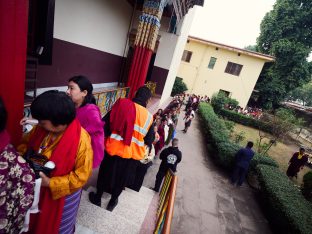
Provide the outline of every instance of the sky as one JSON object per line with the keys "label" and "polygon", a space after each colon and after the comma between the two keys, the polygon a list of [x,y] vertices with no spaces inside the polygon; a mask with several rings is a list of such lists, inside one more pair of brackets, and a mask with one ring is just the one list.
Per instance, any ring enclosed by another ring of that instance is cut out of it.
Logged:
{"label": "sky", "polygon": [[260,25],[262,20],[266,13],[273,9],[273,6],[276,0],[205,0],[204,7],[197,7],[195,17],[190,31],[190,35],[204,39],[225,44],[228,45],[243,48],[246,46],[256,44],[256,40],[260,33]]}

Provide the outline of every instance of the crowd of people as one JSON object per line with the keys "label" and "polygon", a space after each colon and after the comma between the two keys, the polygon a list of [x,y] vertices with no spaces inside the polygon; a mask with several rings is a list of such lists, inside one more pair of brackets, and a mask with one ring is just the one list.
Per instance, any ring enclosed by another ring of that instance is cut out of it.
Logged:
{"label": "crowd of people", "polygon": [[231,106],[233,105],[225,105],[224,108],[230,110],[237,112],[236,113],[242,114],[246,116],[251,117],[255,119],[261,119],[262,115],[263,117],[263,112],[261,108],[251,107],[246,107],[245,109],[239,106],[235,107]]}
{"label": "crowd of people", "polygon": [[[93,204],[101,207],[101,199],[104,192],[110,193],[111,197],[106,209],[112,212],[117,205],[119,196],[126,187],[140,192],[147,170],[158,156],[161,161],[155,180],[154,191],[159,192],[162,181],[168,169],[176,172],[178,163],[182,160],[182,153],[179,148],[179,141],[176,137],[178,120],[183,110],[185,111],[183,133],[187,132],[198,108],[200,102],[210,102],[209,97],[184,94],[176,95],[165,109],[160,109],[153,115],[146,109],[152,95],[151,91],[145,86],[140,87],[132,100],[125,98],[118,99],[111,109],[103,118],[92,94],[93,86],[86,76],[76,76],[68,79],[68,88],[66,92],[53,90],[42,93],[33,101],[30,107],[32,118],[24,118],[20,121],[20,125],[33,125],[32,130],[25,135],[16,149],[10,144],[10,137],[5,128],[8,116],[4,103],[0,96],[0,233],[74,233],[75,225],[83,186],[87,183],[94,169],[99,169],[96,187],[96,192],[89,192],[89,200]],[[232,183],[241,186],[245,179],[250,162],[254,155],[253,142],[248,142],[246,147],[239,150],[235,157],[235,165],[231,179]],[[291,177],[296,176],[308,159],[302,147],[290,160],[287,175]],[[262,110],[248,109],[250,113]]]}
{"label": "crowd of people", "polygon": [[47,91],[37,96],[30,106],[31,118],[24,118],[19,122],[23,126],[27,125],[30,131],[24,135],[20,143],[14,147],[10,144],[10,137],[5,128],[8,116],[4,101],[0,97],[0,233],[74,233],[75,225],[83,186],[87,183],[94,169],[99,169],[97,181],[96,192],[89,192],[89,199],[91,203],[100,206],[102,194],[106,191],[112,195],[106,209],[112,212],[118,203],[118,198],[126,186],[139,192],[147,170],[157,154],[162,162],[157,175],[154,190],[158,191],[166,169],[170,169],[175,172],[177,165],[181,160],[182,154],[178,147],[179,140],[175,138],[178,119],[184,99],[179,96],[175,97],[165,110],[160,110],[153,116],[146,108],[152,96],[151,91],[145,86],[139,88],[132,100],[125,98],[120,98],[103,118],[92,94],[93,90],[92,84],[86,76],[76,76],[69,79],[67,84],[68,88],[66,92],[54,90]]}

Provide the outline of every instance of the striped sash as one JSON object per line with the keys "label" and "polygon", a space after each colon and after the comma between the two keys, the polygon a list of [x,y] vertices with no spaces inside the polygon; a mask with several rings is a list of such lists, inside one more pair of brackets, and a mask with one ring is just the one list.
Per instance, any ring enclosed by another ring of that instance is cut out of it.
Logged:
{"label": "striped sash", "polygon": [[74,229],[80,201],[82,189],[79,189],[79,190],[65,197],[65,201],[61,222],[59,232],[61,234],[70,234],[74,233]]}

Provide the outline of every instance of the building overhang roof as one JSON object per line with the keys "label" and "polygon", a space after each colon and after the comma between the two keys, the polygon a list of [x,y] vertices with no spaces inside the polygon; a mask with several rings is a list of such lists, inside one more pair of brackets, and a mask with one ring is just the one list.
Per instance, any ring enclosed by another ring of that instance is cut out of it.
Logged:
{"label": "building overhang roof", "polygon": [[[164,16],[171,17],[173,10],[178,19],[178,21],[184,17],[192,7],[196,6],[194,5],[203,6],[204,4],[204,0],[187,0],[183,1],[179,0],[167,0],[166,2],[166,6],[164,10]],[[144,0],[128,0],[128,1],[133,7],[136,3],[138,9],[142,9],[144,2]]]}
{"label": "building overhang roof", "polygon": [[271,62],[275,61],[275,57],[273,56],[260,53],[248,50],[235,47],[216,42],[210,41],[196,37],[192,36],[189,36],[187,40],[199,42],[208,45],[213,46],[217,48],[220,48],[242,54],[254,57],[265,60],[267,62]]}

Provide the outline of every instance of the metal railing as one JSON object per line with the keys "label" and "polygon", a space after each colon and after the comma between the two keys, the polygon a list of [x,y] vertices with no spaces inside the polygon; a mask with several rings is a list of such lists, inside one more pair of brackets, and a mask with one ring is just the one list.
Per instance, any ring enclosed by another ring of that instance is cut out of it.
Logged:
{"label": "metal railing", "polygon": [[161,190],[160,192],[159,205],[157,212],[157,221],[156,226],[154,232],[154,234],[169,234],[170,232],[171,227],[171,223],[173,216],[173,211],[176,192],[177,184],[177,176],[170,170],[168,170]]}

